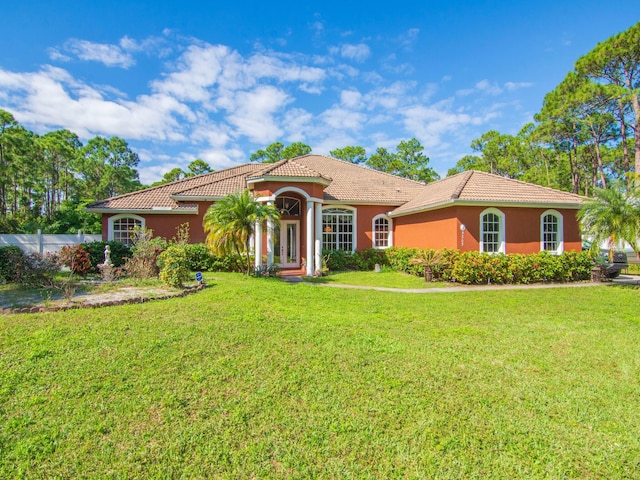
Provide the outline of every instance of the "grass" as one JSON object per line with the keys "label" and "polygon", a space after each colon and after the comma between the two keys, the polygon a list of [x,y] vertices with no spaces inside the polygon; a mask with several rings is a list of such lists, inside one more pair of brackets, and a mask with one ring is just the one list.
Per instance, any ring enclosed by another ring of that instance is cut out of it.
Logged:
{"label": "grass", "polygon": [[369,271],[365,272],[331,272],[328,276],[322,277],[304,277],[306,281],[313,283],[331,283],[348,285],[380,287],[391,288],[414,289],[430,288],[446,286],[446,282],[425,282],[424,278],[395,271],[385,269],[378,273]]}
{"label": "grass", "polygon": [[289,285],[274,279],[247,279],[231,274],[216,274],[210,289],[181,299],[104,309],[0,317],[0,478],[486,478],[637,478],[640,474],[640,324],[637,313],[639,289],[606,286],[566,289],[439,293],[421,295],[323,288],[305,284]]}

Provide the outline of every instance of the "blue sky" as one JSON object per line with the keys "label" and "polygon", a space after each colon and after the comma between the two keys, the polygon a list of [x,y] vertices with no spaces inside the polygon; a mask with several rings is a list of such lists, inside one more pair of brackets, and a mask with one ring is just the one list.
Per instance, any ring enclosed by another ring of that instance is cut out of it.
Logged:
{"label": "blue sky", "polygon": [[434,169],[442,175],[463,156],[470,153],[470,142],[490,129],[515,134],[539,111],[545,94],[554,88],[573,67],[575,61],[601,41],[632,26],[639,19],[620,16],[621,9],[597,0],[569,1],[385,2],[371,1],[277,2],[217,1],[23,1],[4,4],[0,18],[0,108],[10,111],[21,124],[39,133],[67,127],[85,140],[97,135],[123,137],[141,158],[139,170],[142,183],[152,183],[173,167],[185,168],[194,158],[201,158],[217,169],[247,162],[250,154],[276,141],[308,143],[319,155],[347,145],[363,145],[370,155],[379,146],[393,149],[402,139],[419,138]]}

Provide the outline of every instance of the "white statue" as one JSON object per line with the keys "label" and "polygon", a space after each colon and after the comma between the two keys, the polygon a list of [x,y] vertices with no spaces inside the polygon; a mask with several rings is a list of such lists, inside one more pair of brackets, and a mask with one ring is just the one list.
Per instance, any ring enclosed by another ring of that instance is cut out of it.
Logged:
{"label": "white statue", "polygon": [[111,252],[109,244],[105,246],[104,257],[104,264],[102,265],[112,265],[112,263],[110,257]]}

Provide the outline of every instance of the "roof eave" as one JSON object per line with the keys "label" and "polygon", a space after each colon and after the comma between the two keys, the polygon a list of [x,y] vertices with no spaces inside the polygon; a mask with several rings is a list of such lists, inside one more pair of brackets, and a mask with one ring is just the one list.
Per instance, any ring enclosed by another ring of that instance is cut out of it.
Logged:
{"label": "roof eave", "polygon": [[248,178],[246,183],[249,185],[267,181],[282,182],[312,183],[317,183],[322,185],[327,186],[331,184],[332,180],[322,177],[308,177],[286,176],[269,175],[265,175],[260,177]]}
{"label": "roof eave", "polygon": [[406,201],[374,201],[358,200],[342,199],[330,200],[324,199],[323,204],[327,205],[331,204],[332,205],[371,205],[390,206],[394,206],[398,207],[406,203]]}
{"label": "roof eave", "polygon": [[223,196],[214,196],[200,195],[196,196],[182,195],[170,195],[170,198],[177,201],[217,201],[225,197]]}
{"label": "roof eave", "polygon": [[84,210],[91,213],[106,214],[119,214],[123,213],[142,214],[198,214],[198,208],[190,209],[158,209],[139,209],[107,208],[92,208],[86,207]]}

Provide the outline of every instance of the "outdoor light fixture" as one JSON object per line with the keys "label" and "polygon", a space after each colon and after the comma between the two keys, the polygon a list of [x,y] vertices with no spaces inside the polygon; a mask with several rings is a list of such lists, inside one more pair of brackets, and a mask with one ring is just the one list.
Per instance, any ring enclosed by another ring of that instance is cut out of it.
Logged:
{"label": "outdoor light fixture", "polygon": [[463,224],[461,224],[459,228],[460,228],[461,234],[461,246],[464,246],[464,235],[466,228],[467,227]]}

